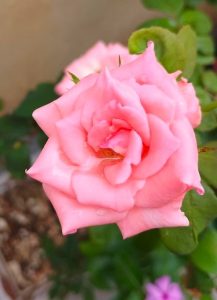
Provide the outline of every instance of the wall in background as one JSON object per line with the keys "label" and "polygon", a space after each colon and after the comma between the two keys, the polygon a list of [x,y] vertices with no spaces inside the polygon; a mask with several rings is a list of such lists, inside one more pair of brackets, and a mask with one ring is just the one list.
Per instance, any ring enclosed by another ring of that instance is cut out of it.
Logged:
{"label": "wall in background", "polygon": [[139,0],[36,0],[1,0],[0,9],[0,18],[1,22],[0,31],[0,97],[6,101],[6,110],[8,111],[14,108],[22,99],[28,90],[35,87],[38,83],[55,79],[66,64],[83,52],[95,42],[100,39],[107,41],[115,41],[119,40],[126,42],[129,35],[135,28],[135,27],[146,18],[152,17],[151,13],[143,10]]}

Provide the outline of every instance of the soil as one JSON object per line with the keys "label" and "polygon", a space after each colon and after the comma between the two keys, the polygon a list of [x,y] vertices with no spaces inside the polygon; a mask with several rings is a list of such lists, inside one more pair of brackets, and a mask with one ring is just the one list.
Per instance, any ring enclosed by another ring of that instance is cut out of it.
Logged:
{"label": "soil", "polygon": [[52,270],[48,260],[45,256],[41,243],[41,237],[45,235],[49,236],[58,245],[63,243],[63,239],[57,219],[56,215],[50,203],[43,192],[40,184],[29,180],[28,180],[17,183],[17,185],[11,189],[5,192],[4,195],[0,196],[0,249],[7,263],[7,267],[15,279],[17,287],[22,290],[41,283],[52,273]]}

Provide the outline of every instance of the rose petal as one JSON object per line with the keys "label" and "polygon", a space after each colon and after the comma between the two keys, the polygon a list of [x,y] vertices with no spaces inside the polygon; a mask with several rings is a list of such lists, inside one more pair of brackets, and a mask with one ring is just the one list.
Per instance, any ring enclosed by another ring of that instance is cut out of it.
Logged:
{"label": "rose petal", "polygon": [[104,224],[115,223],[121,219],[126,216],[126,212],[118,212],[111,210],[99,207],[88,206],[80,204],[74,199],[68,195],[44,183],[43,187],[47,195],[55,209],[59,219],[62,227],[62,231],[64,235],[76,232],[77,229],[89,226],[101,225]]}
{"label": "rose petal", "polygon": [[171,130],[176,137],[180,140],[180,147],[171,157],[161,171],[146,180],[145,188],[138,192],[136,196],[136,202],[138,206],[147,207],[157,207],[163,205],[172,201],[184,193],[193,188],[196,189],[199,194],[203,194],[204,190],[200,182],[200,176],[198,171],[197,160],[198,154],[195,136],[192,128],[187,119],[178,121],[172,126]]}
{"label": "rose petal", "polygon": [[118,163],[106,166],[105,166],[104,170],[104,174],[109,183],[110,183],[113,185],[121,184],[126,182],[130,176],[132,171],[131,165],[128,161],[124,160]]}
{"label": "rose petal", "polygon": [[[101,112],[102,108],[109,102],[114,101],[123,105],[131,106],[136,109],[143,111],[143,109],[138,96],[128,85],[125,85],[113,78],[110,73],[106,68],[99,74],[98,78],[93,86],[80,95],[81,98],[87,100],[83,102],[84,105],[82,111],[81,121],[84,128],[89,131],[94,121],[94,115],[97,115],[97,111]],[[102,118],[99,120],[107,120]]]}
{"label": "rose petal", "polygon": [[144,144],[149,145],[150,137],[150,131],[146,113],[143,109],[140,109],[140,110],[130,106],[123,106],[115,101],[109,101],[108,104],[104,106],[104,108],[97,112],[94,118],[94,122],[98,122],[101,120],[105,120],[109,123],[110,121],[111,123],[113,119],[118,119],[127,122],[131,129],[134,129],[139,135],[142,139]]}
{"label": "rose petal", "polygon": [[131,173],[132,170],[131,165],[138,165],[141,159],[142,151],[143,147],[141,139],[138,134],[134,131],[132,130],[129,134],[128,143],[128,147],[124,158],[121,162],[114,164],[106,166],[105,165],[104,172],[105,176],[110,183],[115,185],[116,184],[121,184],[125,182],[130,177]]}
{"label": "rose petal", "polygon": [[168,97],[168,95],[161,90],[156,86],[148,84],[139,85],[138,83],[134,82],[133,85],[137,92],[140,97],[141,102],[144,108],[147,113],[152,114],[162,119],[164,122],[169,123],[173,120],[175,115],[175,111],[179,106],[175,99],[172,99]]}
{"label": "rose petal", "polygon": [[54,134],[56,130],[55,127],[55,122],[61,119],[61,115],[54,101],[50,103],[35,110],[32,115],[35,120],[40,127],[45,133],[48,137],[49,137]]}
{"label": "rose petal", "polygon": [[78,202],[85,205],[94,205],[119,211],[125,211],[131,209],[134,205],[134,196],[137,191],[143,187],[145,181],[132,181],[128,184],[118,185],[120,186],[114,186],[107,182],[107,181],[100,172],[84,173],[79,173],[73,174],[72,182],[73,188],[75,192]]}
{"label": "rose petal", "polygon": [[136,178],[146,178],[151,176],[160,171],[167,161],[171,156],[178,148],[180,144],[179,140],[174,136],[170,130],[169,126],[159,118],[153,115],[149,115],[148,117],[151,134],[151,139],[148,153],[142,160],[141,162],[135,170],[133,176]]}
{"label": "rose petal", "polygon": [[197,144],[194,132],[191,125],[187,119],[181,120],[174,123],[171,127],[173,133],[180,141],[181,146],[174,154],[171,158],[170,164],[175,168],[175,174],[182,182],[188,186],[188,190],[193,188],[196,189],[199,194],[203,194],[204,190],[202,186],[200,180],[201,182],[200,175],[198,169],[198,153]]}
{"label": "rose petal", "polygon": [[194,128],[198,126],[200,124],[201,120],[201,111],[198,98],[197,98],[193,85],[185,80],[182,80],[178,82],[178,85],[183,96],[185,100],[187,107],[187,116],[189,120]]}
{"label": "rose petal", "polygon": [[39,156],[33,165],[26,173],[33,178],[39,181],[50,185],[62,191],[71,195],[74,195],[71,185],[71,181],[72,175],[75,170],[75,166],[70,163],[59,147],[57,142],[55,138],[49,138]]}
{"label": "rose petal", "polygon": [[81,128],[79,124],[80,118],[80,111],[76,111],[68,117],[61,120],[56,123],[57,132],[61,147],[66,155],[70,159],[73,164],[80,165],[92,166],[93,164],[97,162],[96,158],[89,147],[86,141],[86,134],[83,128]]}
{"label": "rose petal", "polygon": [[188,220],[180,209],[182,201],[182,199],[178,199],[177,201],[169,204],[162,207],[152,208],[135,208],[131,209],[125,218],[118,222],[118,225],[121,231],[124,238],[130,237],[146,230],[157,228],[166,227],[188,226],[189,222]]}

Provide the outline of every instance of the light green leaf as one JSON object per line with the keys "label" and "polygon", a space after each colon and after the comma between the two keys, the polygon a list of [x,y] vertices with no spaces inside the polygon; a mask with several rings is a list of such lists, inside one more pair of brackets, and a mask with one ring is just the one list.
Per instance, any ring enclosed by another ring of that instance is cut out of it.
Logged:
{"label": "light green leaf", "polygon": [[178,14],[182,9],[184,5],[184,0],[162,0],[142,0],[142,2],[144,5],[146,7],[150,9],[157,10],[174,15],[174,14]]}
{"label": "light green leaf", "polygon": [[51,83],[44,83],[40,84],[33,90],[28,93],[25,98],[14,112],[14,115],[17,116],[27,118],[31,117],[33,111],[38,108],[49,103],[57,98],[57,96],[54,91],[54,85]]}
{"label": "light green leaf", "polygon": [[212,27],[212,23],[209,17],[204,13],[198,10],[186,10],[180,17],[180,23],[182,26],[185,25],[190,25],[195,31],[198,35],[206,35],[211,32]]}
{"label": "light green leaf", "polygon": [[1,112],[4,108],[4,103],[3,99],[0,98],[0,110]]}
{"label": "light green leaf", "polygon": [[214,63],[215,59],[215,57],[210,55],[208,56],[198,55],[197,58],[197,63],[202,66],[206,65],[210,65]]}
{"label": "light green leaf", "polygon": [[202,151],[199,154],[199,169],[200,173],[207,182],[213,186],[217,188],[217,177],[216,173],[217,167],[217,142],[211,142],[203,146],[202,150],[204,149],[204,151]]}
{"label": "light green leaf", "polygon": [[177,25],[175,21],[171,19],[167,18],[157,18],[155,19],[151,19],[146,21],[139,26],[138,29],[151,27],[153,26],[157,26],[165,28],[170,30],[171,31],[176,31],[176,27]]}
{"label": "light green leaf", "polygon": [[183,69],[183,76],[187,78],[190,78],[193,73],[196,64],[197,52],[197,45],[196,47],[197,42],[197,38],[195,33],[191,28],[190,26],[185,26],[178,32],[177,36],[184,48],[185,58],[185,63]]}
{"label": "light green leaf", "polygon": [[207,55],[213,55],[214,53],[215,48],[213,38],[211,36],[207,35],[208,36],[198,36],[197,39],[197,48],[200,54],[201,53]]}
{"label": "light green leaf", "polygon": [[185,4],[186,6],[193,7],[198,6],[201,2],[202,4],[203,0],[185,0],[186,3]]}
{"label": "light green leaf", "polygon": [[195,191],[188,192],[185,198],[182,209],[184,211],[190,222],[190,227],[161,229],[160,231],[162,240],[167,247],[172,251],[179,254],[188,254],[192,252],[196,248],[198,244],[198,236],[205,228],[217,215],[217,198],[213,191],[207,184],[203,183],[205,190],[205,195],[203,196],[198,195]]}
{"label": "light green leaf", "polygon": [[193,72],[195,66],[196,60],[196,36],[193,30],[188,26],[186,26],[181,29],[177,35],[168,30],[164,28],[158,27],[153,27],[141,29],[135,32],[130,36],[128,44],[131,53],[141,53],[145,50],[147,46],[147,42],[151,40],[155,43],[155,48],[158,59],[167,70],[169,72],[174,72],[178,70],[183,71],[183,76],[190,77]]}
{"label": "light green leaf", "polygon": [[14,144],[9,146],[5,155],[6,165],[7,169],[10,171],[13,176],[19,178],[23,178],[25,175],[25,169],[29,168],[30,164],[29,151],[27,145],[20,141],[16,141]]}
{"label": "light green leaf", "polygon": [[191,254],[191,259],[192,261],[198,268],[207,273],[217,275],[217,231],[214,229],[209,229],[201,236],[199,244],[195,251]]}
{"label": "light green leaf", "polygon": [[200,125],[197,129],[199,131],[203,132],[207,132],[212,130],[216,128],[217,128],[217,115],[215,111],[212,111],[208,112],[204,112],[203,114],[202,121]]}
{"label": "light green leaf", "polygon": [[210,92],[215,94],[216,92],[217,94],[217,77],[216,73],[210,70],[209,70],[202,72],[202,80],[205,88]]}

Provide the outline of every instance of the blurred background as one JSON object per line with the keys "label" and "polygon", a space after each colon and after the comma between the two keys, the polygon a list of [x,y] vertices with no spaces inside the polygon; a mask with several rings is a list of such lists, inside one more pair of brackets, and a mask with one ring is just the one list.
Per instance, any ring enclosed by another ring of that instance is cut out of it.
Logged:
{"label": "blurred background", "polygon": [[[116,226],[109,226],[80,230],[78,234],[63,238],[56,215],[38,183],[26,178],[24,170],[29,167],[35,159],[47,139],[32,119],[31,114],[34,109],[57,98],[54,88],[66,65],[79,56],[99,40],[107,42],[121,42],[126,45],[130,34],[140,26],[147,27],[157,23],[155,18],[164,17],[163,26],[175,33],[179,31],[182,25],[190,24],[197,34],[197,45],[198,59],[195,73],[192,78],[202,105],[212,105],[217,96],[216,32],[217,10],[217,0],[108,0],[0,0],[0,159],[0,300],[49,300],[48,294],[55,299],[63,300],[68,294],[80,293],[79,299],[94,300],[95,289],[99,300],[110,299],[111,290],[116,292],[115,300],[144,300],[144,284],[166,274],[186,288],[188,296],[185,300],[213,300],[210,295],[217,290],[217,253],[213,249],[213,245],[201,248],[202,253],[196,263],[187,255],[177,255],[167,249],[161,241],[159,231],[155,230],[144,233],[134,238],[123,241]],[[211,141],[215,143],[213,147],[217,147],[217,114],[216,110],[204,112],[202,123],[197,132],[200,147]],[[212,153],[202,153],[203,175],[216,192],[217,186],[216,170],[217,169],[216,150]],[[175,3],[184,3],[182,13],[176,15],[171,12],[171,8],[150,10],[144,3]],[[216,273],[210,275],[210,269],[204,268],[203,261],[213,256],[213,262],[209,263]],[[217,228],[217,222],[203,214],[213,223],[210,227]],[[104,293],[98,294],[98,290],[108,290]],[[204,158],[210,158],[209,164]],[[193,246],[198,246],[194,239]],[[217,238],[215,231],[215,243]]]}
{"label": "blurred background", "polygon": [[91,46],[98,40],[103,40],[107,42],[118,41],[126,43],[130,34],[138,24],[157,13],[143,10],[139,0],[47,0],[0,0],[0,18],[1,22],[0,31],[0,97],[4,99],[5,103],[5,111],[9,111],[16,107],[28,90],[35,87],[38,83],[51,80],[55,80],[62,70],[72,59],[77,57]]}

